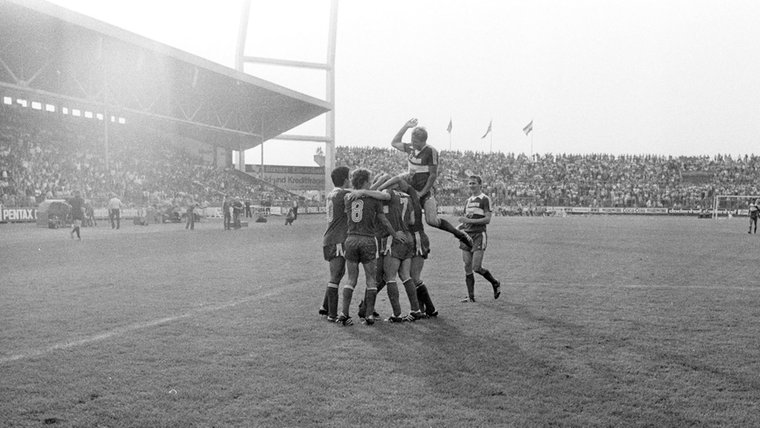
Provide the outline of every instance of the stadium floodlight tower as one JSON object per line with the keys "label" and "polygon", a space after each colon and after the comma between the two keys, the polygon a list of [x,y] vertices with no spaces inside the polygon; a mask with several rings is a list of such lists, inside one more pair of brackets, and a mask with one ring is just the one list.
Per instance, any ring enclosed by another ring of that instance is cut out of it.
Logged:
{"label": "stadium floodlight tower", "polygon": [[[279,134],[275,139],[282,140],[320,142],[324,142],[326,146],[324,168],[324,190],[326,196],[332,188],[330,174],[335,162],[335,62],[337,23],[338,0],[330,0],[330,10],[328,32],[327,54],[325,63],[299,61],[246,55],[245,46],[248,34],[251,0],[244,0],[239,24],[235,60],[235,66],[238,71],[245,72],[245,65],[249,63],[254,64],[263,64],[306,69],[324,70],[326,77],[326,93],[325,97],[330,109],[326,114],[325,132],[323,136]],[[239,157],[243,158],[244,154],[241,152]],[[263,170],[263,154],[262,156],[262,172]],[[242,164],[244,160],[238,160]]]}

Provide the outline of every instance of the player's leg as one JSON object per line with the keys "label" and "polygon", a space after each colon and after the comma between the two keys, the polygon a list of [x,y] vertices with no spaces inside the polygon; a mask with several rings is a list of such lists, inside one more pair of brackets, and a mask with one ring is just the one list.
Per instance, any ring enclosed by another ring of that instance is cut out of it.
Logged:
{"label": "player's leg", "polygon": [[344,325],[350,325],[353,323],[349,315],[349,310],[352,297],[355,288],[358,282],[359,269],[359,265],[357,261],[346,260],[346,269],[348,276],[348,281],[343,288],[343,299],[341,311],[337,319],[338,322]]}
{"label": "player's leg", "polygon": [[420,308],[419,299],[418,301],[415,282],[411,277],[411,257],[403,260],[399,263],[398,275],[402,282],[410,304],[410,315],[412,320],[423,318],[423,314]]}
{"label": "player's leg", "polygon": [[[376,258],[375,277],[375,282],[377,289],[377,295],[385,287],[384,270],[385,252],[383,243],[387,241],[383,240],[376,240],[377,247],[378,249]],[[365,294],[359,305],[358,313],[357,314],[359,318],[364,319],[366,318],[366,305],[367,291],[365,287]],[[374,310],[373,315],[375,318],[380,317],[378,313]]]}
{"label": "player's leg", "polygon": [[334,256],[329,262],[330,276],[330,280],[327,285],[323,306],[326,310],[326,314],[329,320],[333,320],[337,319],[337,311],[339,298],[338,293],[339,289],[339,285],[345,273],[346,267],[346,263],[343,256]]}
{"label": "player's leg", "polygon": [[375,279],[376,271],[376,265],[377,263],[376,258],[368,261],[363,262],[363,266],[365,274],[366,290],[366,311],[367,315],[365,319],[367,325],[373,325],[375,320],[374,311],[377,293],[376,278]]}
{"label": "player's leg", "polygon": [[479,249],[472,252],[472,270],[482,276],[490,282],[492,286],[494,293],[494,299],[498,299],[500,295],[500,282],[493,277],[489,270],[483,267],[482,264],[485,252],[483,249]]}
{"label": "player's leg", "polygon": [[420,308],[429,316],[437,316],[438,314],[433,303],[426,286],[421,278],[421,274],[423,269],[425,260],[430,252],[429,239],[424,231],[419,231],[414,234],[414,250],[410,267],[410,275],[414,281],[416,287],[416,291]]}
{"label": "player's leg", "polygon": [[474,282],[475,284],[473,269],[472,265],[473,261],[473,252],[466,250],[462,250],[463,262],[464,262],[465,278],[467,292],[467,296],[461,302],[475,302],[474,293]]}
{"label": "player's leg", "polygon": [[400,295],[396,279],[396,272],[398,271],[400,262],[397,258],[390,256],[385,256],[383,266],[385,287],[387,287],[388,295],[393,312],[392,316],[397,318],[401,316]]}
{"label": "player's leg", "polygon": [[472,247],[472,242],[469,235],[453,226],[451,223],[446,220],[439,217],[437,211],[437,202],[435,199],[434,195],[431,194],[425,199],[423,209],[424,207],[425,219],[426,223],[433,227],[446,231],[452,234],[463,243],[468,246]]}

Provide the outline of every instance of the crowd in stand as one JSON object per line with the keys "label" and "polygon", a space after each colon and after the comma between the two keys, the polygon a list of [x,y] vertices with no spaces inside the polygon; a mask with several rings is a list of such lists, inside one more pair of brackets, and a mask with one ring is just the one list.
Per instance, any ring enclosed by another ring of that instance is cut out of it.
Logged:
{"label": "crowd in stand", "polygon": [[[275,186],[229,168],[216,167],[199,155],[194,155],[156,133],[149,134],[135,126],[114,125],[107,144],[105,143],[102,121],[55,117],[39,112],[24,111],[11,107],[2,107],[0,118],[0,203],[5,206],[34,206],[42,200],[66,197],[78,189],[96,206],[103,206],[113,192],[132,206],[182,205],[187,198],[202,206],[220,206],[224,195],[250,201],[255,205],[274,206],[290,206],[295,195]],[[539,154],[535,155],[452,151],[441,151],[437,192],[438,205],[458,206],[467,195],[462,181],[473,172],[483,177],[485,191],[497,206],[537,207],[552,206],[704,208],[710,206],[714,195],[760,195],[760,155],[676,156],[587,154]],[[336,165],[366,168],[375,172],[403,172],[406,164],[405,154],[391,148],[340,147],[336,148]]]}
{"label": "crowd in stand", "polygon": [[[467,195],[462,181],[471,173],[482,175],[484,182],[484,189],[492,198],[494,205],[511,206],[655,207],[698,209],[711,206],[714,195],[760,195],[760,156],[748,155],[733,157],[729,155],[701,156],[612,155],[606,154],[537,154],[531,157],[524,154],[489,153],[466,151],[440,151],[437,199],[441,205],[458,205]],[[406,164],[404,154],[391,148],[337,147],[335,164],[368,168],[374,171],[402,172]]]}
{"label": "crowd in stand", "polygon": [[104,206],[112,193],[118,194],[130,206],[183,206],[190,199],[200,206],[221,206],[223,196],[236,197],[264,206],[290,205],[294,195],[282,189],[231,169],[212,166],[210,162],[175,145],[157,133],[148,134],[123,125],[113,125],[106,151],[102,122],[77,118],[50,118],[36,112],[19,111],[13,108],[3,108],[0,120],[0,203],[7,207],[22,206],[26,207],[35,206],[43,200],[69,197],[74,190],[79,190],[96,206]]}

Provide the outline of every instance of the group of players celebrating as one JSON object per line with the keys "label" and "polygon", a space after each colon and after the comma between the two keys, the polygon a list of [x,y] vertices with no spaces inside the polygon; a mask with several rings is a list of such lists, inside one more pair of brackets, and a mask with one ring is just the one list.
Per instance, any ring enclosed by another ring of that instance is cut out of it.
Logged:
{"label": "group of players celebrating", "polygon": [[[486,226],[491,220],[490,198],[481,192],[482,181],[479,176],[469,176],[468,183],[470,194],[458,228],[438,217],[434,189],[438,171],[438,151],[427,143],[427,131],[422,127],[418,127],[416,118],[405,123],[392,140],[391,146],[408,154],[408,172],[395,176],[380,174],[373,178],[371,172],[362,168],[351,171],[346,167],[337,167],[331,173],[331,179],[335,187],[327,198],[327,214],[328,226],[323,239],[324,258],[329,263],[330,277],[319,313],[331,321],[347,326],[353,324],[349,311],[361,264],[365,273],[366,285],[365,294],[360,302],[358,316],[371,326],[380,317],[374,310],[377,293],[386,287],[393,314],[384,321],[393,323],[413,321],[438,315],[427,288],[421,278],[422,269],[430,251],[429,240],[424,230],[423,217],[428,225],[449,232],[459,240],[462,249],[468,295],[461,301],[474,302],[474,273],[478,273],[491,283],[495,300],[500,294],[500,282],[481,264],[487,244]],[[409,315],[402,316],[397,275],[401,282],[410,305]],[[345,273],[349,275],[342,291],[341,306],[339,311],[339,285]],[[410,143],[401,142],[408,129],[413,129]]]}

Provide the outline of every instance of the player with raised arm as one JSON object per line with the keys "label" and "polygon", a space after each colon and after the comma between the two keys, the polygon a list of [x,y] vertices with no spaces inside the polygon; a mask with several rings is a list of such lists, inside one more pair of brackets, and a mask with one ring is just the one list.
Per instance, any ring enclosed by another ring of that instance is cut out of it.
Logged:
{"label": "player with raised arm", "polygon": [[[425,215],[425,220],[431,226],[449,232],[459,239],[463,245],[472,246],[471,237],[456,228],[446,220],[438,217],[437,208],[437,203],[435,199],[435,184],[438,174],[438,151],[427,143],[428,134],[424,127],[419,127],[417,119],[413,118],[406,122],[394,137],[391,143],[394,148],[408,154],[408,171],[406,180],[418,193]],[[404,143],[402,140],[407,130],[412,129],[411,143]],[[383,186],[378,190],[384,190]]]}
{"label": "player with raised arm", "polygon": [[[406,242],[407,238],[403,233],[395,231],[383,212],[382,201],[368,196],[362,195],[352,199],[350,195],[345,196],[346,205],[345,209],[348,216],[348,227],[345,248],[346,267],[348,275],[348,282],[343,289],[342,312],[338,315],[337,322],[345,326],[353,324],[349,312],[353,292],[358,282],[359,268],[359,263],[363,264],[366,284],[366,325],[374,324],[374,309],[377,292],[376,283],[376,261],[378,249],[375,233],[376,223],[382,227],[401,242]],[[351,176],[351,184],[355,190],[369,189],[371,182],[370,172],[365,169],[356,169]]]}
{"label": "player with raised arm", "polygon": [[481,177],[474,175],[468,178],[468,187],[470,195],[465,204],[464,215],[459,218],[462,229],[472,237],[474,244],[469,248],[464,245],[459,246],[462,250],[468,295],[461,302],[474,302],[474,287],[475,281],[473,271],[485,278],[492,284],[494,299],[498,299],[500,295],[500,284],[486,268],[482,267],[483,258],[487,245],[486,225],[489,224],[492,216],[490,198],[482,192],[482,181]]}

